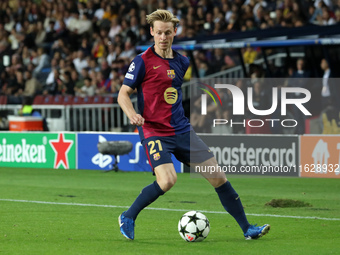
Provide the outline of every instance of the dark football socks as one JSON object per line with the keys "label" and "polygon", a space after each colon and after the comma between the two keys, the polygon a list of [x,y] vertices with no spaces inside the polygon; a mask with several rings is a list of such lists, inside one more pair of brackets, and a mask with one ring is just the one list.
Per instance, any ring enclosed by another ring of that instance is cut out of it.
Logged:
{"label": "dark football socks", "polygon": [[153,182],[153,183],[145,187],[141,192],[129,209],[125,212],[124,216],[132,219],[135,220],[140,211],[156,200],[159,196],[164,194],[164,192],[160,187],[156,181]]}
{"label": "dark football socks", "polygon": [[247,231],[250,225],[247,219],[240,199],[238,194],[237,193],[231,185],[229,181],[226,182],[226,183],[215,189],[223,206],[228,213],[233,216],[238,223],[242,229],[244,233]]}

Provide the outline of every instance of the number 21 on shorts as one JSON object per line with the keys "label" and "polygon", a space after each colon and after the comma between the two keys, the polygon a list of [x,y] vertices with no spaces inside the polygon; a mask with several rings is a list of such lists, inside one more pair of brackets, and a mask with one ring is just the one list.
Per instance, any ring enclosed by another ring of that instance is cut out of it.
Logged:
{"label": "number 21 on shorts", "polygon": [[150,155],[151,155],[157,152],[157,151],[161,151],[163,150],[162,148],[161,141],[159,140],[155,140],[157,141],[150,141],[148,142],[149,150]]}

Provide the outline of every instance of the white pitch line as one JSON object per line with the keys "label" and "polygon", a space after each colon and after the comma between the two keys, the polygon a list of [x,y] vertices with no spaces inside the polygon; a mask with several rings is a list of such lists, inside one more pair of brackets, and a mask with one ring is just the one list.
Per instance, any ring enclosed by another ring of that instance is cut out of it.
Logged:
{"label": "white pitch line", "polygon": [[[129,208],[129,206],[107,205],[92,204],[74,203],[53,202],[43,201],[22,200],[8,199],[0,199],[0,201],[11,202],[33,203],[38,204],[60,205],[76,206],[95,207],[117,208]],[[264,214],[259,214],[247,213],[245,214],[249,216],[268,217],[284,218],[305,219],[323,220],[330,221],[340,221],[340,218],[328,218],[313,216],[296,216],[286,215]],[[182,212],[186,212],[191,210],[189,209],[181,209],[159,208],[147,207],[144,209],[148,210],[167,211]],[[227,212],[220,211],[216,211],[198,210],[203,213],[222,214],[227,214]]]}

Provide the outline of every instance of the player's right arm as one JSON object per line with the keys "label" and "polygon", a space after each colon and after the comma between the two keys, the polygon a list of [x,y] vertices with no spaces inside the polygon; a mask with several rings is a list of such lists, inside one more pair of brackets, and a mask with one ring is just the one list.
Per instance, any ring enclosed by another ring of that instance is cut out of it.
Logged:
{"label": "player's right arm", "polygon": [[118,96],[118,103],[122,109],[129,119],[130,120],[130,124],[134,125],[141,126],[144,124],[144,119],[140,114],[136,113],[136,112],[131,101],[130,96],[133,92],[134,90],[130,87],[126,85],[123,84],[121,88],[120,89]]}
{"label": "player's right arm", "polygon": [[139,114],[135,110],[131,101],[130,96],[134,91],[134,90],[138,88],[143,81],[145,74],[145,66],[144,61],[141,56],[142,55],[137,55],[131,63],[125,76],[122,87],[120,89],[118,96],[118,102],[120,106],[129,119],[132,125],[142,126],[144,123],[144,118]]}

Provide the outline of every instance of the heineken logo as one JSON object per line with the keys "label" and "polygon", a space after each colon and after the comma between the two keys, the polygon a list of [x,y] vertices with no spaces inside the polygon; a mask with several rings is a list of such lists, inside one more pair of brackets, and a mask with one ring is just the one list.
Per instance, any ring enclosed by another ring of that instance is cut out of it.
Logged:
{"label": "heineken logo", "polygon": [[51,133],[0,133],[0,166],[17,167],[29,167],[52,168],[76,169],[75,143],[75,134]]}
{"label": "heineken logo", "polygon": [[45,163],[46,161],[46,150],[45,145],[28,144],[26,139],[21,139],[21,143],[19,144],[8,144],[7,139],[3,137],[2,142],[2,143],[0,147],[0,162],[9,162],[36,163]]}

